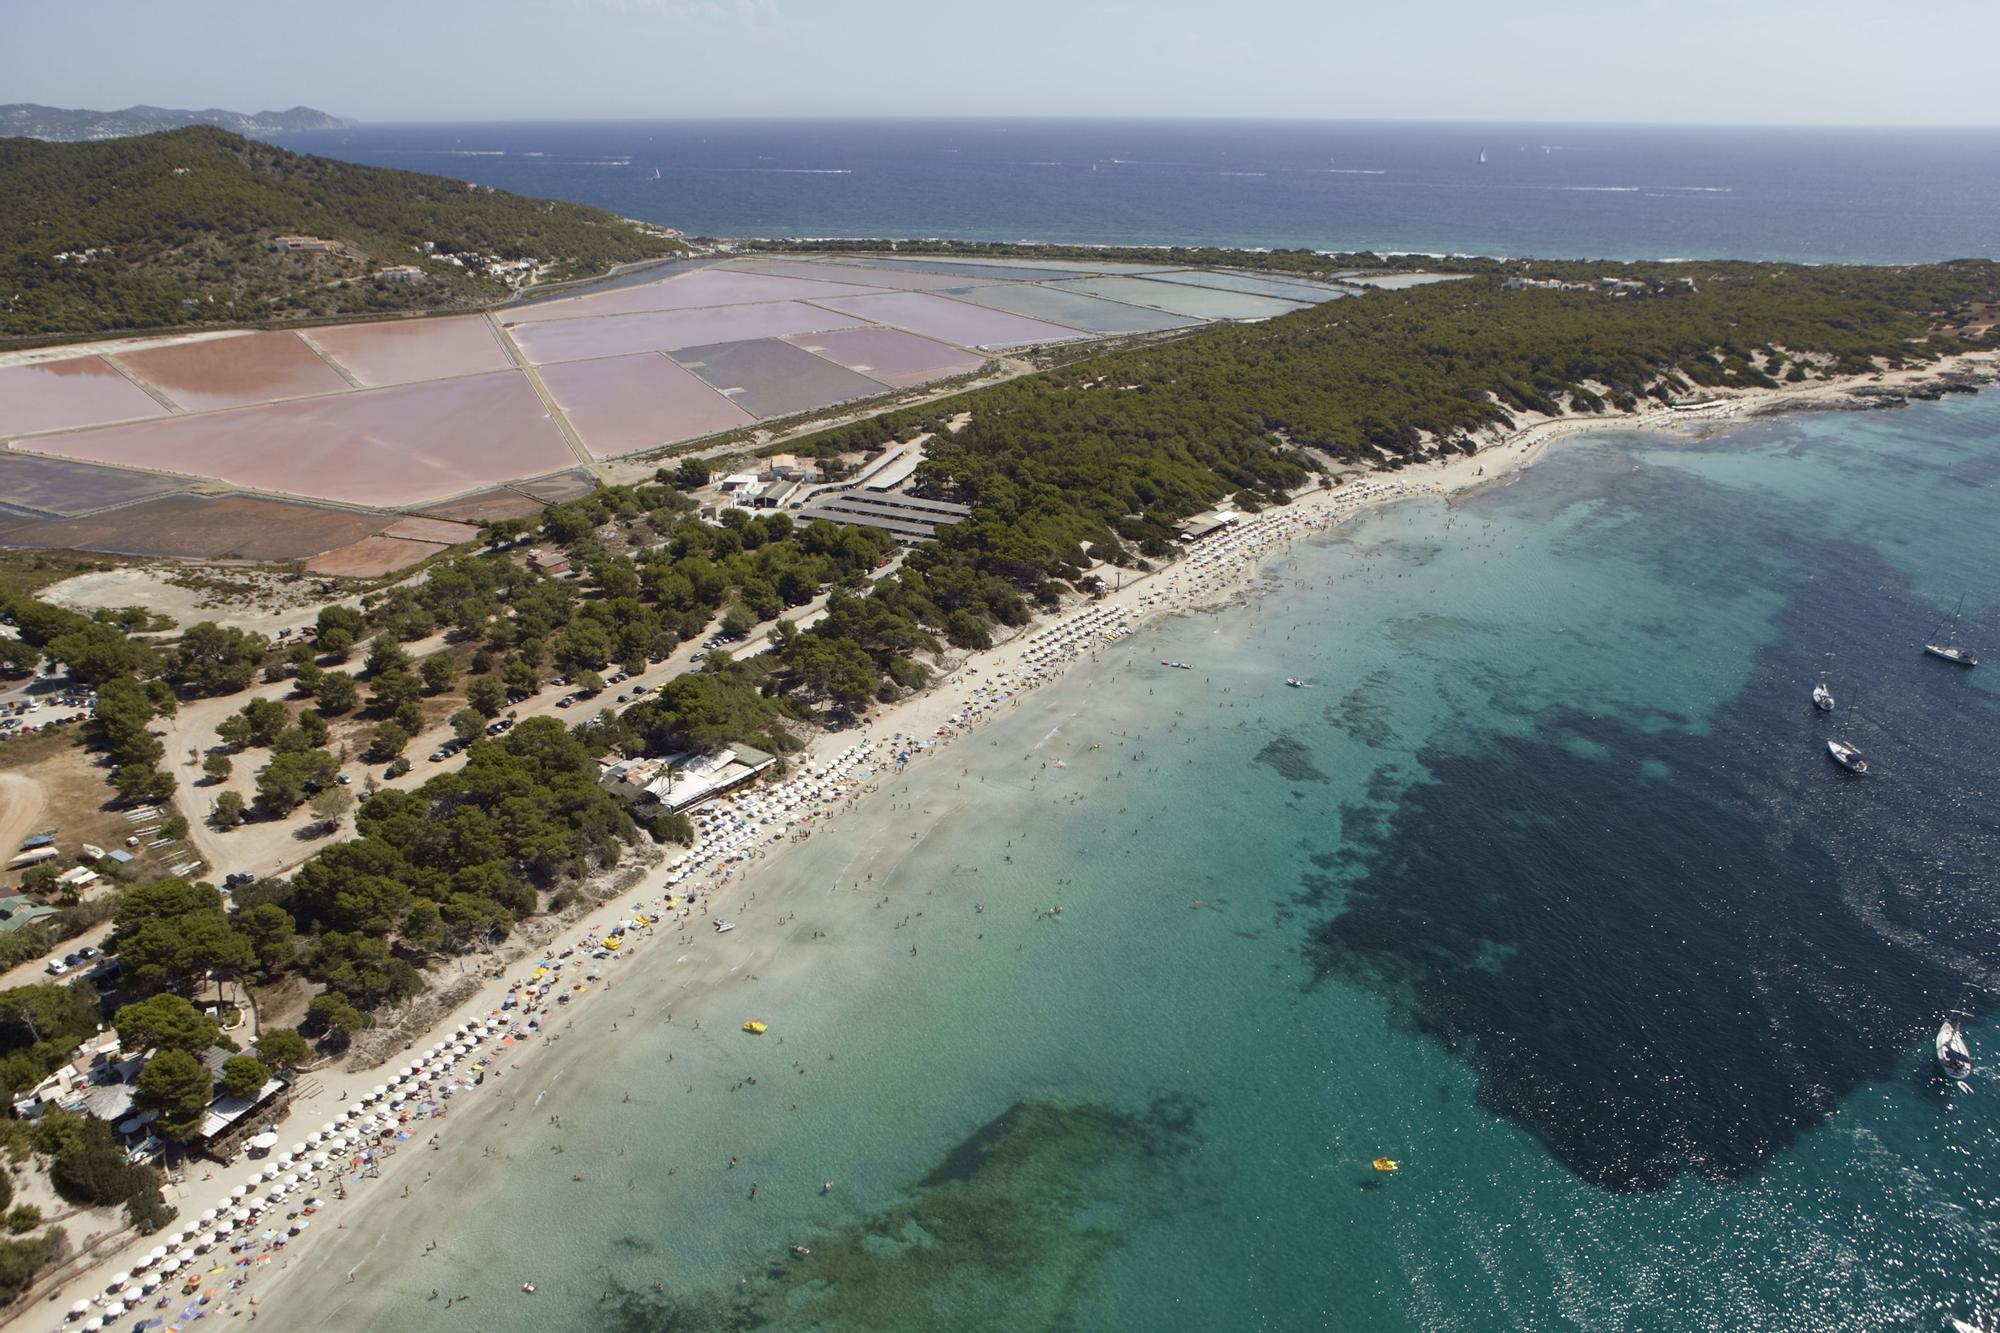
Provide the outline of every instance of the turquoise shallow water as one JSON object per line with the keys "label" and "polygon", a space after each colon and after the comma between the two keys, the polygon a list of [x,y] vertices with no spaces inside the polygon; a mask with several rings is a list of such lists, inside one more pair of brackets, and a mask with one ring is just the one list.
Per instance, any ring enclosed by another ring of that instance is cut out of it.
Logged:
{"label": "turquoise shallow water", "polygon": [[[1511,486],[1377,513],[1269,564],[1246,603],[1153,626],[934,759],[759,878],[738,932],[677,955],[660,941],[570,1033],[470,1116],[504,1124],[502,1157],[441,1156],[433,1178],[330,1247],[319,1268],[366,1275],[313,1310],[328,1328],[545,1328],[1860,1329],[1929,1327],[2000,1304],[1993,1175],[2000,1097],[1952,1094],[1932,1075],[1927,1046],[1941,1009],[1983,995],[2000,943],[1992,913],[1997,678],[1928,661],[1915,648],[1963,591],[1969,636],[2000,652],[1989,573],[2000,558],[2000,397],[1891,412],[1787,418],[1704,440],[1616,434],[1567,442]],[[1823,755],[1829,727],[1870,750],[1876,775],[1850,782]],[[1805,703],[1829,650],[1843,709],[1829,723]],[[708,959],[729,978],[699,1001],[681,989]],[[762,1042],[735,1031],[751,1015],[773,1023]],[[447,1311],[430,1289],[475,1297]]]}

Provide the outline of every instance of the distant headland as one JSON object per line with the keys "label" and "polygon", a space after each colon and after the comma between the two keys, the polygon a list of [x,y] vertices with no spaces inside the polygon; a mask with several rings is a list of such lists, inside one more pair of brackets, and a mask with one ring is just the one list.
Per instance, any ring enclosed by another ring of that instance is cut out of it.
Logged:
{"label": "distant headland", "polygon": [[309,107],[299,106],[283,111],[237,112],[215,108],[190,110],[137,105],[117,111],[59,108],[29,103],[0,105],[0,136],[32,138],[58,142],[74,142],[122,138],[195,125],[213,125],[248,137],[311,130],[345,128],[349,122]]}

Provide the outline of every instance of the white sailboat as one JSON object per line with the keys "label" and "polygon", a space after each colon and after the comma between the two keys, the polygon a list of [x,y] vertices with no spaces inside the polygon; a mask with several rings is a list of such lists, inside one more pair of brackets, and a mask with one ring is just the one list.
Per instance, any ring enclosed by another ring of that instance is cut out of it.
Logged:
{"label": "white sailboat", "polygon": [[1488,151],[1482,148],[1479,154],[1478,161],[1481,164],[1486,164],[1488,161]]}
{"label": "white sailboat", "polygon": [[1945,1076],[1965,1088],[1965,1079],[1971,1074],[1973,1067],[1967,1042],[1958,1021],[1967,1016],[1958,1010],[1945,1015],[1935,1039],[1936,1060]]}
{"label": "white sailboat", "polygon": [[1868,762],[1864,754],[1856,747],[1844,741],[1836,739],[1828,739],[1827,746],[1829,753],[1833,760],[1845,769],[1856,774],[1866,774],[1868,770]]}
{"label": "white sailboat", "polygon": [[1832,712],[1836,705],[1836,701],[1830,689],[1828,682],[1823,679],[1814,686],[1812,693],[1812,701],[1817,710],[1824,712]]}
{"label": "white sailboat", "polygon": [[1980,663],[1976,654],[1956,641],[1957,628],[1962,610],[1964,599],[1961,595],[1958,605],[1950,617],[1949,627],[1942,642],[1926,642],[1923,650],[1928,654],[1960,666],[1975,667]]}

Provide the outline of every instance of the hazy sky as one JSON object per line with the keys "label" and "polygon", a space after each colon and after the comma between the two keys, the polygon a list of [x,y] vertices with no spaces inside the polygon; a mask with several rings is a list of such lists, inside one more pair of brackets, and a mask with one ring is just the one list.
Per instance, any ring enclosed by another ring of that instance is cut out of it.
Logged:
{"label": "hazy sky", "polygon": [[255,110],[305,104],[364,121],[796,115],[1111,115],[1880,124],[1999,124],[2000,3],[1991,0],[1927,0],[1922,5],[1754,0],[1404,0],[1363,5],[1330,0],[1006,0],[333,0],[104,0],[63,5],[0,0],[0,100],[112,109],[134,103]]}

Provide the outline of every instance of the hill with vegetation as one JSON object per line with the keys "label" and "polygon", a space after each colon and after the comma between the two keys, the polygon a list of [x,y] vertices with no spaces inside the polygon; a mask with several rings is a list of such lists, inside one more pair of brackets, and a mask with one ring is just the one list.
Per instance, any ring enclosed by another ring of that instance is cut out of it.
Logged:
{"label": "hill with vegetation", "polygon": [[[101,334],[115,331],[479,306],[506,296],[510,282],[494,270],[511,261],[533,260],[540,278],[556,280],[596,274],[614,265],[675,254],[685,248],[671,235],[587,206],[529,198],[450,179],[302,155],[206,126],[84,144],[0,138],[0,196],[16,201],[0,213],[0,337]],[[279,237],[303,237],[329,244],[286,247]]]}
{"label": "hill with vegetation", "polygon": [[297,106],[285,111],[236,112],[215,108],[192,110],[136,105],[117,111],[60,108],[28,103],[0,105],[0,136],[20,136],[59,142],[75,142],[134,136],[194,125],[210,125],[244,135],[261,135],[345,127],[347,122],[312,108]]}

